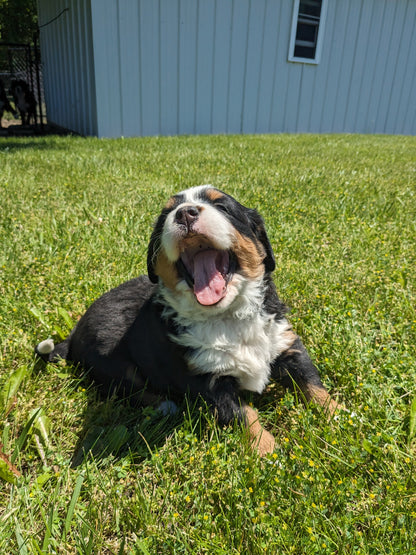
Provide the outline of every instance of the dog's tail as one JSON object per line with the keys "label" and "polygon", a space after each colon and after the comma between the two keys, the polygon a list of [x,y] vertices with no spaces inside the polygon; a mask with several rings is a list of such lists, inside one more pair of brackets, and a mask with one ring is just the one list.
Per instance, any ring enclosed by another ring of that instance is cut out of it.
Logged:
{"label": "dog's tail", "polygon": [[64,341],[55,346],[55,345],[52,339],[46,339],[38,344],[35,348],[35,353],[45,362],[55,362],[60,359],[66,359],[68,354],[69,345],[68,344],[68,340],[64,340]]}

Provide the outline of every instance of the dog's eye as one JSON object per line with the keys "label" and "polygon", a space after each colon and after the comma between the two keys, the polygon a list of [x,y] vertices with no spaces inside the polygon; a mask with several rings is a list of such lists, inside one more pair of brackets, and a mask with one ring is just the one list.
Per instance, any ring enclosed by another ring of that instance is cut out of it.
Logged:
{"label": "dog's eye", "polygon": [[216,203],[215,206],[220,210],[225,213],[229,213],[228,207],[225,204],[221,203]]}

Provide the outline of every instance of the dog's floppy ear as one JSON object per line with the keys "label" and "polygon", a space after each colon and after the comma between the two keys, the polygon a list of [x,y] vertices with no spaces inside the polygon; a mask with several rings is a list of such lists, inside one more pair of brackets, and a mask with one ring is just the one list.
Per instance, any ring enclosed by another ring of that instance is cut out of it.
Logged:
{"label": "dog's floppy ear", "polygon": [[158,277],[155,272],[155,266],[158,253],[161,246],[161,237],[164,223],[166,219],[167,214],[164,210],[156,222],[149,243],[147,257],[147,263],[148,277],[152,283],[158,283]]}
{"label": "dog's floppy ear", "polygon": [[274,271],[275,267],[275,259],[272,247],[268,237],[263,219],[257,211],[253,209],[249,209],[248,213],[248,217],[250,221],[250,225],[253,232],[258,241],[263,245],[266,255],[264,262],[266,272],[270,272]]}

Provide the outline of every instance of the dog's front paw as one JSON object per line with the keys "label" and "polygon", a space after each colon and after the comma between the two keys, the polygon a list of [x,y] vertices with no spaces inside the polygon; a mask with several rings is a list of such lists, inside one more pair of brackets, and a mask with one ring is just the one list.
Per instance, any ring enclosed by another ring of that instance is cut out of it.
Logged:
{"label": "dog's front paw", "polygon": [[252,408],[245,405],[244,409],[246,420],[248,427],[252,447],[256,449],[262,457],[263,456],[273,453],[275,446],[275,439],[272,434],[262,427],[259,421],[258,413]]}
{"label": "dog's front paw", "polygon": [[263,428],[256,436],[252,437],[251,443],[253,447],[257,449],[261,457],[265,456],[265,455],[273,453],[275,448],[275,439],[272,434]]}

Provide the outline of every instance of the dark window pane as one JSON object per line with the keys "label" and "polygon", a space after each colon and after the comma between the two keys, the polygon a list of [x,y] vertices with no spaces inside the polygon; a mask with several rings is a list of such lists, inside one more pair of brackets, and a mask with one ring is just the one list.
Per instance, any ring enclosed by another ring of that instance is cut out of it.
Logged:
{"label": "dark window pane", "polygon": [[316,44],[318,27],[317,25],[312,25],[299,22],[297,26],[296,37],[296,42],[301,41],[310,42],[312,47],[312,45]]}
{"label": "dark window pane", "polygon": [[294,54],[295,57],[298,58],[314,59],[315,58],[315,54],[316,48],[314,47],[310,48],[312,47],[301,46],[295,45]]}
{"label": "dark window pane", "polygon": [[306,15],[319,19],[321,12],[322,0],[300,0],[299,7],[299,14]]}

